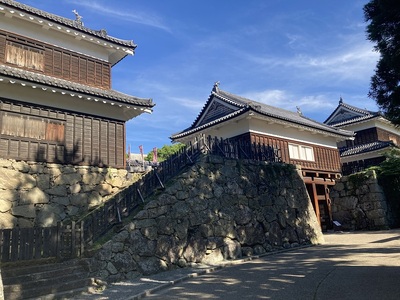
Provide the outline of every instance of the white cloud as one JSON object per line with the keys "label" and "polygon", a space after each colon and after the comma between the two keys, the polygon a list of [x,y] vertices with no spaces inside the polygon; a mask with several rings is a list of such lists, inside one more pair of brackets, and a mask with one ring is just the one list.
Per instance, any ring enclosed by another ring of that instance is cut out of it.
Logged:
{"label": "white cloud", "polygon": [[205,101],[198,101],[184,97],[170,97],[168,98],[176,103],[176,104],[186,108],[189,108],[190,110],[199,111],[202,109],[205,103]]}
{"label": "white cloud", "polygon": [[273,106],[284,108],[287,108],[289,102],[291,97],[288,92],[281,90],[273,89],[275,90],[266,90],[259,92],[249,92],[243,95],[243,97]]}
{"label": "white cloud", "polygon": [[290,60],[287,64],[293,67],[303,69],[312,69],[320,74],[322,73],[328,75],[337,75],[343,78],[347,78],[358,79],[366,73],[369,74],[374,67],[378,58],[378,54],[372,50],[372,47],[368,44],[364,43],[364,44],[355,46],[354,48],[345,50],[340,53],[334,53],[329,55],[319,56],[313,56],[303,55],[299,56],[295,59]]}

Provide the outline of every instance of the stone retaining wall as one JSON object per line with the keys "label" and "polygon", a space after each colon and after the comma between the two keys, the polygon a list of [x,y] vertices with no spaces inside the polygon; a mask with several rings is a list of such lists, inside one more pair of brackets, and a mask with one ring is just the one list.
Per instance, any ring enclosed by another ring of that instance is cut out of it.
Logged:
{"label": "stone retaining wall", "polygon": [[133,175],[124,170],[105,168],[39,163],[0,159],[0,228],[27,227],[37,226],[41,227],[54,226],[57,222],[76,217],[86,212],[91,208],[100,204],[111,196],[138,179],[139,174]]}
{"label": "stone retaining wall", "polygon": [[110,281],[133,278],[145,274],[149,274],[199,263],[211,264],[218,261],[259,254],[277,249],[296,247],[303,244],[323,242],[323,237],[304,184],[294,166],[282,164],[271,164],[249,161],[226,160],[220,157],[208,156],[179,176],[160,194],[152,199],[135,218],[99,250],[92,259],[92,275]]}
{"label": "stone retaining wall", "polygon": [[378,183],[376,175],[374,171],[369,171],[342,177],[331,190],[330,195],[332,202],[332,210],[333,220],[338,221],[341,225],[342,229],[347,230],[367,230],[388,229],[388,207],[384,193]]}

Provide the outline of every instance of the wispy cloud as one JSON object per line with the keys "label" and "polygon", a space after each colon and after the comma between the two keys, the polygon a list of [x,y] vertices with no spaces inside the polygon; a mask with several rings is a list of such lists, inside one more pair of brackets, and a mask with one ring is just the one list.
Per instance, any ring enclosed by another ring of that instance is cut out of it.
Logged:
{"label": "wispy cloud", "polygon": [[291,96],[287,91],[279,90],[273,89],[275,90],[267,90],[256,92],[249,92],[243,95],[245,97],[252,100],[255,100],[262,103],[283,108],[289,108],[288,102],[290,101]]}
{"label": "wispy cloud", "polygon": [[283,90],[266,90],[258,92],[249,92],[242,96],[262,103],[292,111],[296,110],[296,107],[300,107],[303,113],[315,114],[315,113],[323,111],[329,111],[336,107],[336,103],[332,103],[332,95],[304,95],[299,98],[290,92]]}
{"label": "wispy cloud", "polygon": [[169,100],[173,101],[177,104],[183,107],[188,108],[192,110],[197,111],[201,110],[203,106],[205,101],[202,102],[191,99],[190,99],[183,97],[170,97]]}
{"label": "wispy cloud", "polygon": [[107,6],[104,2],[94,1],[81,1],[73,0],[68,2],[74,4],[75,4],[81,7],[90,8],[91,12],[94,12],[101,15],[106,16],[109,18],[113,18],[130,22],[144,25],[157,28],[165,31],[170,32],[170,28],[163,22],[162,18],[155,14],[139,11],[135,12],[129,11],[124,10],[124,7],[117,9],[111,6]]}
{"label": "wispy cloud", "polygon": [[371,45],[366,42],[362,42],[349,47],[345,47],[342,49],[333,51],[329,53],[321,54],[299,53],[293,56],[270,57],[259,55],[243,54],[246,59],[255,64],[264,68],[269,71],[276,69],[279,71],[284,71],[290,69],[291,76],[299,75],[304,78],[312,78],[324,76],[324,80],[329,80],[333,77],[337,80],[353,79],[354,80],[365,79],[365,75],[370,75],[374,68],[378,59],[378,54],[374,52]]}

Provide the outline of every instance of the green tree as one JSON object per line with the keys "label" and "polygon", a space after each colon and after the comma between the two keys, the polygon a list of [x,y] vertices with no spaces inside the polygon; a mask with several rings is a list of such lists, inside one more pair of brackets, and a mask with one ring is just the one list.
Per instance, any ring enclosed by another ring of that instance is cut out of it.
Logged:
{"label": "green tree", "polygon": [[382,176],[396,176],[400,179],[400,149],[394,148],[385,153],[386,160],[381,163],[378,167],[376,167],[378,174]]}
{"label": "green tree", "polygon": [[377,64],[373,77],[372,75],[369,96],[374,99],[389,119],[396,124],[400,124],[400,0],[372,0],[364,6],[364,13],[365,19],[368,24],[366,30],[368,39],[376,44],[375,48],[380,54],[380,58]]}
{"label": "green tree", "polygon": [[[165,145],[160,149],[158,149],[157,154],[158,158],[158,162],[161,162],[165,160],[170,156],[176,153],[180,150],[185,147],[185,145],[181,143],[178,143],[170,145]],[[154,160],[153,159],[153,151],[150,151],[145,158],[145,160],[150,161]]]}

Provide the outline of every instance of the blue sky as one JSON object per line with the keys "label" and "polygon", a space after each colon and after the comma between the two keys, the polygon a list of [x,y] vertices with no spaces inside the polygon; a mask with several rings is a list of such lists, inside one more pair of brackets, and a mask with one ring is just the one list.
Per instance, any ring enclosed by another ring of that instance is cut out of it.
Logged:
{"label": "blue sky", "polygon": [[113,89],[139,97],[150,98],[156,103],[153,114],[143,114],[127,123],[127,145],[131,145],[131,152],[138,152],[141,144],[147,154],[153,148],[171,144],[169,136],[190,126],[205,103],[215,82],[219,80],[221,89],[254,100],[293,111],[299,106],[304,115],[322,123],[336,107],[340,97],[348,104],[372,110],[378,110],[374,101],[368,98],[369,83],[379,57],[373,50],[373,44],[366,40],[365,25],[362,8],[368,1],[351,0],[251,0],[243,1],[221,0],[150,0],[146,1],[130,0],[80,0],[19,0],[23,3],[55,14],[74,19],[72,10],[76,9],[83,18],[84,26],[94,29],[106,29],[109,35],[119,38],[132,40],[138,45],[135,55],[127,57],[113,68]]}

